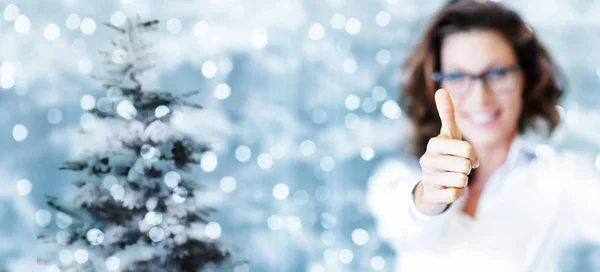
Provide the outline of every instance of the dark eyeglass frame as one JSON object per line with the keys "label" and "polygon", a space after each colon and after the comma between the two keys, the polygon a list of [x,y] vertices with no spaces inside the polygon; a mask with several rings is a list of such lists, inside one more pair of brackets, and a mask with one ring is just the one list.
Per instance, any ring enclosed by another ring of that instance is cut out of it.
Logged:
{"label": "dark eyeglass frame", "polygon": [[463,91],[467,92],[471,88],[471,84],[476,80],[480,79],[487,87],[487,77],[491,74],[497,72],[502,72],[504,73],[521,71],[521,68],[519,64],[515,64],[507,66],[493,68],[476,75],[472,75],[460,73],[454,73],[456,72],[446,74],[441,72],[434,72],[432,76],[433,81],[439,84],[445,79],[447,79],[450,75],[454,75],[459,74],[466,77],[470,80],[466,90]]}

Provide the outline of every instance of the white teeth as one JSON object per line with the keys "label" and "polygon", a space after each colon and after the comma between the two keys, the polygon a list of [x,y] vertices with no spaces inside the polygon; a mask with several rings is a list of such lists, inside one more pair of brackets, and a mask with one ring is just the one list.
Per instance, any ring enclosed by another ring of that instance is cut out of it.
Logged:
{"label": "white teeth", "polygon": [[494,113],[481,113],[479,114],[472,114],[470,117],[473,122],[480,124],[486,123],[494,119],[495,115]]}

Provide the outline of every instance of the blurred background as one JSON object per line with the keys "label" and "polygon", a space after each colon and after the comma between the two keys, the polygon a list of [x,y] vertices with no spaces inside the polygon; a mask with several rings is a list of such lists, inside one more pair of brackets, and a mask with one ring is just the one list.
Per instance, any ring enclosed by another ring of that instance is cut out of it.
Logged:
{"label": "blurred background", "polygon": [[[99,145],[77,136],[90,120],[86,113],[106,91],[91,75],[104,71],[98,51],[107,47],[116,34],[102,23],[123,24],[126,17],[138,14],[145,19],[160,19],[160,29],[147,38],[156,44],[156,85],[174,92],[201,90],[192,100],[205,108],[182,119],[179,128],[197,138],[211,143],[212,148],[194,171],[200,182],[214,189],[206,198],[219,211],[210,218],[220,226],[220,238],[236,249],[235,258],[247,261],[235,271],[392,271],[394,252],[375,232],[375,223],[365,203],[365,194],[370,176],[381,162],[398,157],[412,130],[397,102],[400,66],[417,41],[426,21],[445,2],[430,0],[258,0],[119,0],[97,1],[69,0],[2,0],[0,7],[0,183],[0,271],[42,271],[35,258],[46,253],[58,255],[35,239],[43,228],[56,224],[55,213],[46,206],[44,195],[49,194],[66,199],[73,195],[72,174],[57,169],[63,162],[82,150]],[[597,155],[600,149],[600,1],[586,0],[502,1],[519,11],[548,48],[568,79],[568,92],[560,106],[563,122],[551,142],[557,147],[577,149]],[[599,156],[595,164],[600,171]]]}

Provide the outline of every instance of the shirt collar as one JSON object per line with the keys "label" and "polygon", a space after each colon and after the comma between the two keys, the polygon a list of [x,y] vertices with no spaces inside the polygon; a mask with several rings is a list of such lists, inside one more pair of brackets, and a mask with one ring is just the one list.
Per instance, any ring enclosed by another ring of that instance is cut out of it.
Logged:
{"label": "shirt collar", "polygon": [[535,140],[531,138],[527,138],[519,133],[513,140],[509,148],[509,152],[507,156],[507,163],[513,166],[520,163],[528,163],[537,158],[536,149],[538,144]]}

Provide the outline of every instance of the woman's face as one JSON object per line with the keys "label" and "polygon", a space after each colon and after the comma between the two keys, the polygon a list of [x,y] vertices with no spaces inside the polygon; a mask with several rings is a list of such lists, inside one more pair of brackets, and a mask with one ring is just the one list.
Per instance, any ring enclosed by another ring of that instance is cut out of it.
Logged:
{"label": "woman's face", "polygon": [[[516,134],[522,107],[522,95],[524,82],[522,74],[515,65],[519,63],[510,44],[498,33],[494,31],[469,31],[452,34],[444,38],[441,49],[441,71],[445,76],[441,84],[451,95],[455,108],[456,121],[464,138],[469,141],[475,146],[488,146],[502,143],[509,140]],[[486,74],[487,85],[481,80],[471,80],[467,75],[480,75]],[[504,69],[511,66],[516,69]]]}

